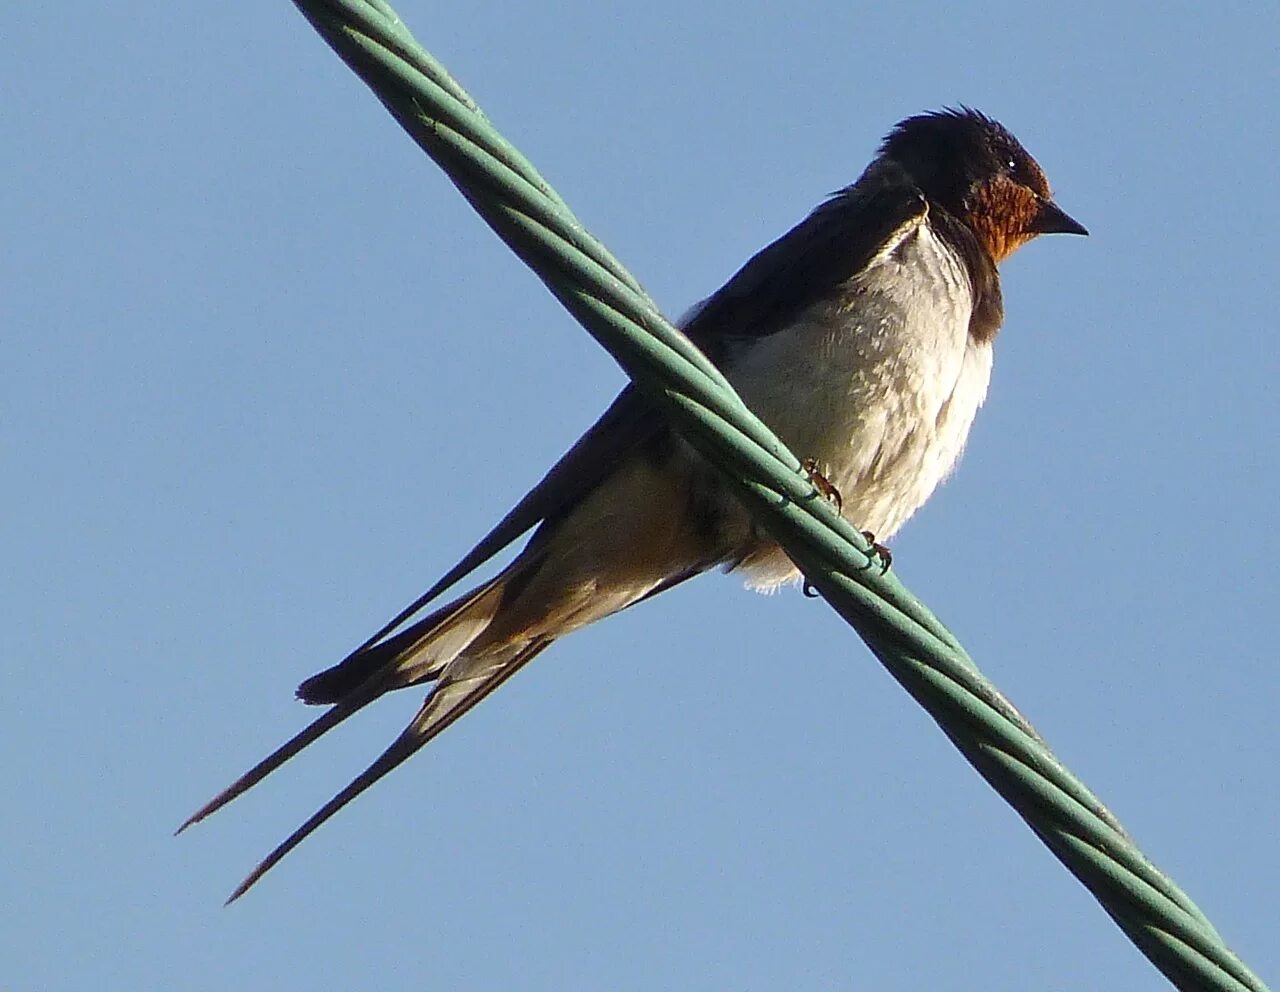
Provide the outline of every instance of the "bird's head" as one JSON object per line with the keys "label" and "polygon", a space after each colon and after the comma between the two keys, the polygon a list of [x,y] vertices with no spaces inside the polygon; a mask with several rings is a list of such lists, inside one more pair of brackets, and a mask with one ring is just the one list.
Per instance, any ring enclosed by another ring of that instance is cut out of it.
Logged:
{"label": "bird's head", "polygon": [[1088,234],[1086,229],[1054,204],[1047,179],[1039,165],[1005,127],[976,110],[961,108],[917,115],[899,122],[883,141],[879,159],[894,162],[908,173],[933,206],[939,206],[967,225],[994,261],[999,262],[1037,235],[1052,233]]}

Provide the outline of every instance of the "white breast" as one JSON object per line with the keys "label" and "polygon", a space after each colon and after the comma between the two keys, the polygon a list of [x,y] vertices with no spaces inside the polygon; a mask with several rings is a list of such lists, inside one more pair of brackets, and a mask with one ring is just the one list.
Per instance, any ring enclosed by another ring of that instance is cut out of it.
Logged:
{"label": "white breast", "polygon": [[[992,361],[991,342],[976,343],[968,334],[973,295],[960,260],[922,223],[905,227],[866,270],[834,299],[807,309],[792,328],[751,343],[729,362],[728,376],[747,403],[801,459],[815,458],[824,476],[842,493],[844,517],[884,541],[893,535],[954,467],[988,387]],[[751,585],[768,589],[798,576],[790,561],[774,546],[761,546],[741,562]]]}

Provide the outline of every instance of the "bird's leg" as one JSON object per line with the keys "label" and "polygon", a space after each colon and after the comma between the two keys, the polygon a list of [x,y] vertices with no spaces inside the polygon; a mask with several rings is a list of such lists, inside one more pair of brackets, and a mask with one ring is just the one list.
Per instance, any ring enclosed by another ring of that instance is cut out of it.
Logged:
{"label": "bird's leg", "polygon": [[811,457],[803,460],[801,467],[817,491],[825,498],[833,503],[838,513],[842,512],[843,502],[840,492],[821,472],[818,467],[818,461]]}
{"label": "bird's leg", "polygon": [[[801,466],[817,492],[834,504],[838,513],[842,512],[843,502],[840,492],[819,470],[817,460],[811,457],[803,460]],[[864,529],[861,533],[871,546],[870,553],[873,558],[879,558],[881,566],[881,574],[885,574],[891,566],[893,558],[890,548],[876,540],[874,533]],[[820,594],[807,579],[802,585],[802,592],[806,597],[815,598]]]}
{"label": "bird's leg", "polygon": [[[802,461],[802,469],[806,474],[817,492],[834,504],[838,514],[842,511],[843,501],[838,489],[820,472],[816,458],[809,457]],[[807,579],[803,582],[802,591],[803,595],[808,598],[816,598],[820,594]]]}
{"label": "bird's leg", "polygon": [[[885,545],[878,542],[872,532],[864,530],[860,533],[871,544],[870,553],[870,558],[880,558],[880,574],[886,574],[891,565],[893,558],[891,550]],[[815,598],[820,595],[816,588],[805,578],[802,587],[803,595],[808,598]]]}
{"label": "bird's leg", "polygon": [[893,557],[891,550],[885,545],[877,541],[874,534],[871,531],[863,530],[862,535],[868,542],[871,546],[871,556],[880,558],[881,564],[881,575],[887,572],[892,563]]}

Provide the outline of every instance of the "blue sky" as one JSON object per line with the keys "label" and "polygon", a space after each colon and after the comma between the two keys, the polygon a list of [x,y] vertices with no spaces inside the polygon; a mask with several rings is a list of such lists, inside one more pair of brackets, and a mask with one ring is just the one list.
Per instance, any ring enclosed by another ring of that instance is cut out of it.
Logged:
{"label": "blue sky", "polygon": [[[493,236],[294,10],[281,2],[255,5],[10,6],[2,13],[6,139],[0,147],[0,293],[5,647],[0,892],[0,985],[7,989],[776,989],[1162,989],[1168,987],[825,606],[794,593],[759,598],[726,577],[707,578],[558,644],[501,692],[311,839],[234,908],[221,901],[258,858],[377,753],[416,708],[418,696],[385,701],[198,830],[169,836],[187,813],[314,714],[291,699],[297,681],[340,657],[452,564],[579,434],[624,381],[609,360]],[[890,124],[915,111],[964,101],[999,117],[1026,143],[1091,238],[1039,240],[1003,266],[1006,311],[992,389],[959,472],[893,544],[898,572],[1263,978],[1280,976],[1276,627],[1279,561],[1275,232],[1280,213],[1275,5],[1061,5],[654,4],[625,10],[572,2],[537,11],[484,0],[440,7],[403,0],[401,16],[672,315],[680,312],[862,168]]]}

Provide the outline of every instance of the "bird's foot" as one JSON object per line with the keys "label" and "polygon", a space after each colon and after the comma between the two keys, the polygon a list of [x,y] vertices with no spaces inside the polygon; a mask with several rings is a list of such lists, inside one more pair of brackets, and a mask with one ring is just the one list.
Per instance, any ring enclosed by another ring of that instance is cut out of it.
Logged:
{"label": "bird's foot", "polygon": [[[880,565],[880,574],[886,574],[891,565],[893,558],[891,550],[885,545],[878,542],[872,532],[863,530],[861,533],[871,546],[869,553],[870,559],[879,559]],[[802,594],[808,598],[817,598],[820,594],[814,585],[806,578],[802,585]],[[872,565],[870,560],[868,566]]]}
{"label": "bird's foot", "polygon": [[817,491],[825,498],[833,503],[838,513],[842,512],[843,502],[840,492],[821,472],[818,467],[818,461],[814,458],[805,458],[802,463],[802,468]]}
{"label": "bird's foot", "polygon": [[881,567],[880,571],[882,575],[888,571],[893,561],[892,551],[885,545],[878,542],[872,532],[864,530],[861,533],[871,546],[870,553],[873,558],[879,558]]}

